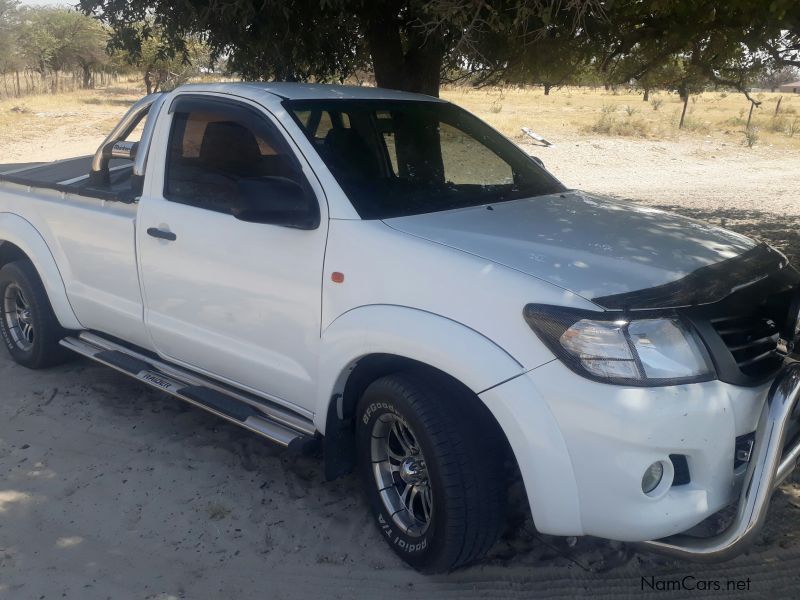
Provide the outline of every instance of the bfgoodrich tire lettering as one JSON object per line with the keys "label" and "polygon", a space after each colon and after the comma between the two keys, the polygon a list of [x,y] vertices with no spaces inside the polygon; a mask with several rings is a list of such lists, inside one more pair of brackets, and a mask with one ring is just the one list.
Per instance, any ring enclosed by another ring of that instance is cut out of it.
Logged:
{"label": "bfgoodrich tire lettering", "polygon": [[67,351],[59,346],[59,341],[65,334],[53,312],[43,285],[33,265],[27,259],[6,264],[0,271],[0,337],[14,360],[21,365],[35,370],[61,363],[69,357]]}
{"label": "bfgoodrich tire lettering", "polygon": [[399,373],[381,378],[368,387],[360,401],[357,412],[357,441],[360,475],[379,530],[396,553],[412,566],[426,573],[446,572],[483,557],[496,540],[504,523],[506,493],[500,441],[487,434],[485,409],[456,384],[443,377],[424,371]]}

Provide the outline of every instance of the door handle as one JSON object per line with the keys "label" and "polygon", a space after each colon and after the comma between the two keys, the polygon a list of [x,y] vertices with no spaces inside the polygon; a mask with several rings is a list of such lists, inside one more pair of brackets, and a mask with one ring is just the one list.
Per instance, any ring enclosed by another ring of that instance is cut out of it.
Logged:
{"label": "door handle", "polygon": [[147,229],[147,234],[152,237],[169,241],[174,241],[178,238],[175,233],[169,231],[165,231],[157,228],[152,227]]}

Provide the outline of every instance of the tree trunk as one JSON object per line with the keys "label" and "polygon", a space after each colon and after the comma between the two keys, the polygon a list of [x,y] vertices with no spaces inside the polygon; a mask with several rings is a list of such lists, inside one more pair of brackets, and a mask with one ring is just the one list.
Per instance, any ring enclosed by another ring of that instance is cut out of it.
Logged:
{"label": "tree trunk", "polygon": [[686,109],[689,105],[689,91],[684,87],[678,87],[678,94],[683,101],[683,109],[681,112],[681,121],[678,125],[678,129],[683,129],[683,124],[686,119]]}
{"label": "tree trunk", "polygon": [[650,92],[649,88],[644,88],[643,99],[644,102],[648,102],[650,97]]}
{"label": "tree trunk", "polygon": [[87,64],[82,64],[82,89],[89,89],[93,87],[92,82],[92,75],[90,66]]}
{"label": "tree trunk", "polygon": [[548,83],[544,83],[544,95],[549,97],[552,85],[553,84]]}
{"label": "tree trunk", "polygon": [[144,75],[144,81],[146,88],[146,92],[148,96],[153,92],[153,85],[151,77],[150,69],[146,69]]}
{"label": "tree trunk", "polygon": [[679,125],[679,129],[682,129],[684,127],[685,117],[687,110],[689,100],[689,96],[687,92],[684,97],[684,103],[682,111]]}
{"label": "tree trunk", "polygon": [[[441,72],[444,56],[444,44],[439,35],[435,33],[426,34],[412,26],[401,32],[402,25],[390,10],[376,2],[375,10],[365,20],[366,37],[372,58],[374,72],[377,85],[381,87],[426,94],[439,97]],[[406,50],[404,51],[403,32],[406,38]]]}
{"label": "tree trunk", "polygon": [[152,86],[152,92],[157,93],[161,88],[166,80],[166,76],[162,71],[158,71]]}

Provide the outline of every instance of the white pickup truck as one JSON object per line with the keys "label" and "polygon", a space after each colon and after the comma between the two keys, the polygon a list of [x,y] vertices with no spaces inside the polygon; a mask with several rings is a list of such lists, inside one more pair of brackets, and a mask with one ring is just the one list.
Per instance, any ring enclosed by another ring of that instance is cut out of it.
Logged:
{"label": "white pickup truck", "polygon": [[[327,478],[357,469],[379,530],[400,557],[423,572],[444,572],[481,558],[503,529],[508,485],[521,475],[537,530],[557,536],[599,536],[690,559],[723,559],[742,551],[760,529],[773,490],[792,473],[800,455],[800,367],[790,358],[798,329],[798,274],[779,251],[735,233],[649,208],[568,189],[508,139],[462,109],[436,98],[377,89],[291,84],[186,85],[170,93],[148,96],[133,106],[94,156],[52,163],[0,166],[0,326],[5,345],[19,365],[42,369],[76,351],[287,447],[322,450]],[[686,534],[706,518],[738,503],[728,527],[708,537]]]}

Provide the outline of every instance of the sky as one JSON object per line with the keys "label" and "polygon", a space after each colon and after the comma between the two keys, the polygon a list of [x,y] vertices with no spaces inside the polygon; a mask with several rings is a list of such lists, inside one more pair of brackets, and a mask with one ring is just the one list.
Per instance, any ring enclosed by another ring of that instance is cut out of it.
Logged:
{"label": "sky", "polygon": [[22,0],[21,3],[23,5],[36,6],[61,6],[68,7],[73,6],[77,4],[77,0]]}

